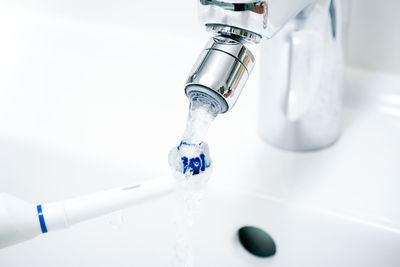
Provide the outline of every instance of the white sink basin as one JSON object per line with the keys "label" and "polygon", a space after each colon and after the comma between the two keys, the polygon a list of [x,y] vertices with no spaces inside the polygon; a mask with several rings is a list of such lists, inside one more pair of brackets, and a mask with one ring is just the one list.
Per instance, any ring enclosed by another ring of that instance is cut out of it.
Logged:
{"label": "white sink basin", "polygon": [[[183,83],[207,36],[202,32],[177,35],[104,25],[60,16],[40,15],[21,9],[0,8],[0,38],[0,190],[35,203],[59,200],[151,178],[169,175],[167,156],[169,149],[178,143],[183,130],[188,104],[183,92]],[[400,211],[398,207],[400,182],[400,77],[349,70],[346,86],[343,134],[338,143],[323,151],[308,153],[294,153],[278,150],[263,142],[257,135],[257,73],[252,76],[235,109],[217,119],[211,129],[208,140],[214,161],[214,174],[194,227],[195,266],[400,266]],[[130,208],[123,212],[125,221],[117,228],[108,222],[114,218],[108,216],[80,224],[66,231],[50,233],[32,241],[0,250],[0,266],[169,266],[173,258],[174,227],[172,222],[175,206],[173,196]],[[242,248],[237,240],[237,230],[243,225],[255,225],[267,231],[277,243],[277,255],[267,259],[256,258]]]}

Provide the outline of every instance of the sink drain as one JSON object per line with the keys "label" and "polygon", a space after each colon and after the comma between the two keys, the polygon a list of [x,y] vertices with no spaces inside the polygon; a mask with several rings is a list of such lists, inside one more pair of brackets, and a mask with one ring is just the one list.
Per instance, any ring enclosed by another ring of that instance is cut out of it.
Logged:
{"label": "sink drain", "polygon": [[249,226],[245,226],[238,230],[238,234],[240,242],[245,249],[250,253],[256,256],[261,257],[270,257],[276,254],[276,246],[271,236],[261,229],[256,227]]}

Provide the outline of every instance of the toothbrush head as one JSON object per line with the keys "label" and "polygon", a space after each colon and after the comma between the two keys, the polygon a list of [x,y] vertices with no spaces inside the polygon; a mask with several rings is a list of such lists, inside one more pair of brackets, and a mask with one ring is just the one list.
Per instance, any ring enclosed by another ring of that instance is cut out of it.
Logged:
{"label": "toothbrush head", "polygon": [[182,141],[178,146],[172,149],[169,155],[169,164],[173,171],[178,172],[184,175],[188,179],[192,176],[198,175],[207,170],[211,165],[211,159],[209,155],[209,148],[206,142],[202,142],[199,144],[193,144]]}
{"label": "toothbrush head", "polygon": [[211,161],[209,150],[207,143],[203,142],[199,144],[192,144],[185,142],[181,142],[179,146],[172,148],[169,154],[169,164],[171,168],[173,175],[180,184],[187,186],[194,187],[198,187],[207,184],[212,170]]}

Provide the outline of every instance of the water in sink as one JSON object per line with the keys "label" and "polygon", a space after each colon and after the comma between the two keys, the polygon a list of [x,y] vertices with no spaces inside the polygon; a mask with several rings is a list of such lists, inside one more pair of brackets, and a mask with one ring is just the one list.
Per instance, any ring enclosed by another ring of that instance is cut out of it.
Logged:
{"label": "water in sink", "polygon": [[175,266],[193,266],[192,249],[190,235],[190,231],[193,224],[194,216],[198,208],[198,204],[206,187],[212,171],[212,163],[208,145],[204,141],[209,127],[220,111],[218,104],[211,97],[199,92],[193,92],[190,96],[190,108],[185,131],[182,140],[178,146],[172,148],[169,154],[169,162],[173,175],[176,179],[177,185],[176,194],[179,204],[175,221],[177,233],[175,248]]}

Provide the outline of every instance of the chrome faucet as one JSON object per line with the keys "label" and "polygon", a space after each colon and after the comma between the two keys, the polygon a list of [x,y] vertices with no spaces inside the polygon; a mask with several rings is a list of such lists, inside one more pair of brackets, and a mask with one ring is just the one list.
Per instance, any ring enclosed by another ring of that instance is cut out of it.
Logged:
{"label": "chrome faucet", "polygon": [[192,92],[202,92],[214,98],[220,104],[222,113],[229,111],[235,104],[255,64],[255,58],[245,43],[261,43],[260,91],[260,130],[262,137],[275,146],[288,150],[303,151],[320,149],[328,146],[336,141],[340,134],[340,118],[342,102],[346,13],[350,0],[203,0],[198,0],[200,22],[206,26],[207,30],[213,32],[214,36],[209,40],[190,73],[184,90],[189,97]]}

